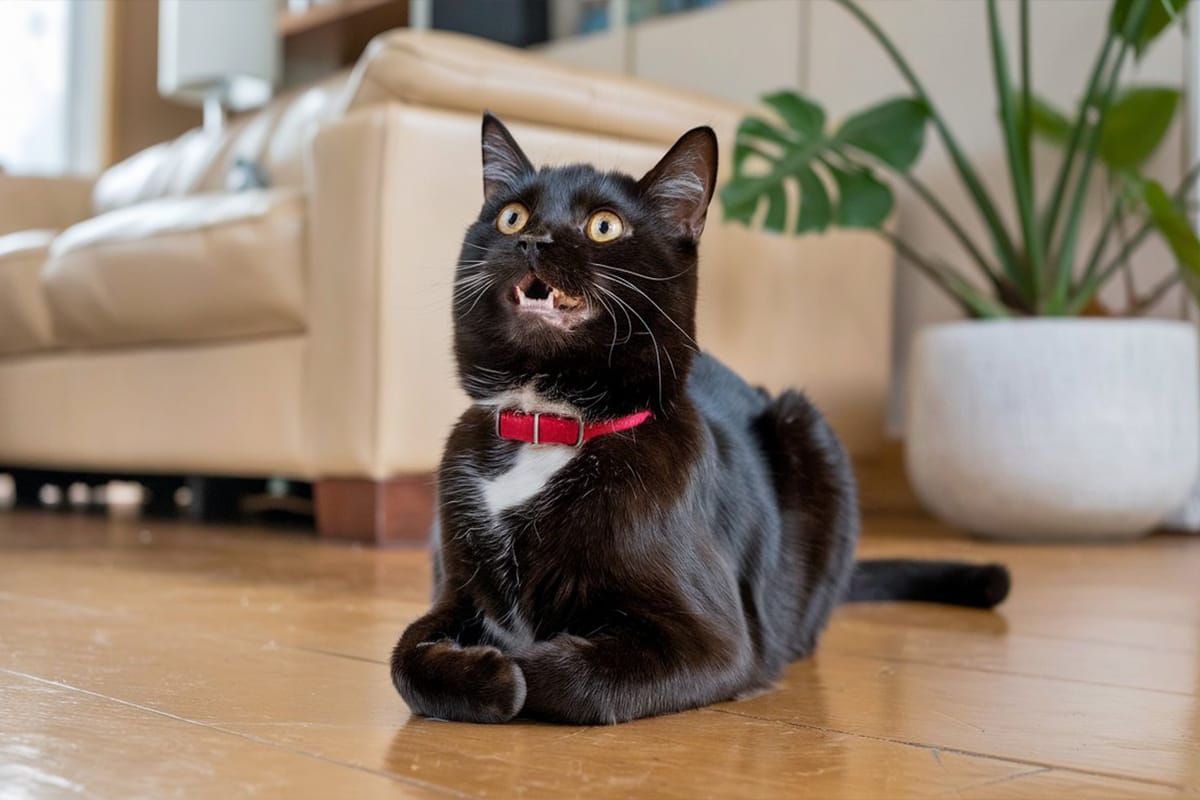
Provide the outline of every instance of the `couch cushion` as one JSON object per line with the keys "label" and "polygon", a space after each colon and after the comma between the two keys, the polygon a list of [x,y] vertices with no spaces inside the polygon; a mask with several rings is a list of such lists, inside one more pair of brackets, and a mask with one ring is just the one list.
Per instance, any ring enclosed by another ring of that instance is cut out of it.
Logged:
{"label": "couch cushion", "polygon": [[294,332],[304,329],[304,246],[305,212],[302,196],[295,190],[260,190],[237,193],[159,199],[104,214],[67,229],[54,241],[42,279],[57,341],[64,346],[84,347],[153,342],[180,342]]}
{"label": "couch cushion", "polygon": [[42,289],[40,276],[56,232],[45,230],[33,230],[0,236],[0,354],[5,355],[47,348],[54,344],[50,316]]}

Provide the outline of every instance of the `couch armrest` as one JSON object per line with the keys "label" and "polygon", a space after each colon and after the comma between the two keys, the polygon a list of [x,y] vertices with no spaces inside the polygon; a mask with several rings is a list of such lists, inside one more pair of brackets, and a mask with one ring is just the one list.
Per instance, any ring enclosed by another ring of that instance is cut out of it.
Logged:
{"label": "couch armrest", "polygon": [[[441,161],[452,174],[455,166],[443,153],[416,152],[404,141],[410,109],[386,103],[362,110],[321,128],[313,139],[309,170],[309,367],[307,373],[308,433],[316,476],[385,479],[398,474],[428,472],[437,465],[446,431],[466,403],[455,387],[449,341],[448,295],[458,240],[466,218],[431,221],[423,210],[425,194],[442,192],[438,182],[429,180],[426,169]],[[428,267],[439,266],[445,292],[431,284]]]}
{"label": "couch armrest", "polygon": [[392,101],[478,114],[486,108],[510,123],[523,122],[670,145],[684,130],[701,125],[711,125],[722,136],[731,135],[746,109],[735,103],[678,90],[624,75],[569,66],[520,50],[464,35],[434,31],[398,30],[376,37],[358,64],[351,82],[350,109]]}
{"label": "couch armrest", "polygon": [[720,208],[713,208],[701,243],[700,290],[697,318],[698,337],[701,345],[738,371],[747,381],[775,392],[788,388],[802,389],[823,412],[852,455],[857,458],[877,456],[886,442],[886,416],[892,373],[894,254],[890,244],[870,232],[838,230],[800,237],[771,234],[722,221]]}
{"label": "couch armrest", "polygon": [[94,179],[70,177],[31,177],[0,174],[0,235],[30,229],[44,229],[61,230],[91,216]]}

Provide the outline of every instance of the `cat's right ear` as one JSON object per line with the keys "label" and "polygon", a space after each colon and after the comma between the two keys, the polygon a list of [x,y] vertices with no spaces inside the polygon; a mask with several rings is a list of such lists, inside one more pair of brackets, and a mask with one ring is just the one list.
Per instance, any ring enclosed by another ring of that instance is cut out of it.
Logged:
{"label": "cat's right ear", "polygon": [[485,201],[491,199],[497,192],[515,185],[534,172],[533,166],[502,122],[490,112],[484,112],[482,124],[482,156],[483,180]]}

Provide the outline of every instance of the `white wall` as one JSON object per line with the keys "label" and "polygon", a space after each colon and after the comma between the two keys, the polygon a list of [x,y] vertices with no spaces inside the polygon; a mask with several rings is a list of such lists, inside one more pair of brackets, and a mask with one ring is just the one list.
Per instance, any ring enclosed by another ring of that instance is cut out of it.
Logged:
{"label": "white wall", "polygon": [[536,49],[550,58],[573,65],[617,71],[685,89],[749,103],[774,87],[803,85],[807,60],[804,46],[811,3],[798,0],[733,0],[717,7],[657,17],[631,27],[555,41]]}
{"label": "white wall", "polygon": [[802,86],[807,60],[801,43],[806,40],[810,3],[784,0],[739,0],[714,8],[652,19],[633,28],[631,38],[633,72],[640,77],[742,102],[755,102],[764,92],[782,85]]}

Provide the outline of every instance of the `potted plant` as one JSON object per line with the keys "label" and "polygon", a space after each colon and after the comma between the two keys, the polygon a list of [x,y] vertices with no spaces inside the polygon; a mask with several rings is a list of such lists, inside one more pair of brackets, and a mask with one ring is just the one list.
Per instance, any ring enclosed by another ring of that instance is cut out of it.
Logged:
{"label": "potted plant", "polygon": [[[1089,80],[1073,113],[1062,113],[1034,93],[1030,71],[1029,0],[1020,0],[1016,75],[1011,67],[995,0],[986,1],[993,76],[1017,225],[1013,230],[921,82],[887,34],[852,0],[834,0],[859,21],[887,53],[913,93],[879,103],[829,128],[822,108],[811,99],[786,90],[763,98],[772,116],[750,115],[738,126],[733,175],[720,194],[727,218],[797,236],[837,226],[870,229],[892,242],[900,257],[953,299],[969,320],[925,328],[915,340],[908,382],[907,467],[914,489],[936,516],[975,533],[1007,537],[1134,536],[1149,530],[1185,498],[1200,465],[1196,330],[1190,323],[1142,318],[1145,311],[1178,281],[1200,297],[1200,242],[1183,205],[1200,168],[1192,168],[1171,190],[1141,172],[1142,166],[1159,146],[1176,112],[1181,93],[1173,87],[1124,85],[1123,68],[1180,18],[1188,0],[1114,0]],[[894,201],[889,179],[903,181],[956,238],[967,258],[961,272],[934,254],[920,252],[887,225]],[[986,230],[986,240],[976,241],[952,211],[912,173],[930,127],[942,142]],[[1098,290],[1129,267],[1141,244],[1154,235],[1165,241],[1179,268],[1167,280],[1143,294],[1133,292],[1121,314],[1102,307]],[[1035,196],[1033,141],[1036,136],[1059,145],[1062,155],[1048,196]],[[1083,242],[1081,228],[1089,193],[1106,185],[1109,189],[1104,220],[1094,240]]]}

